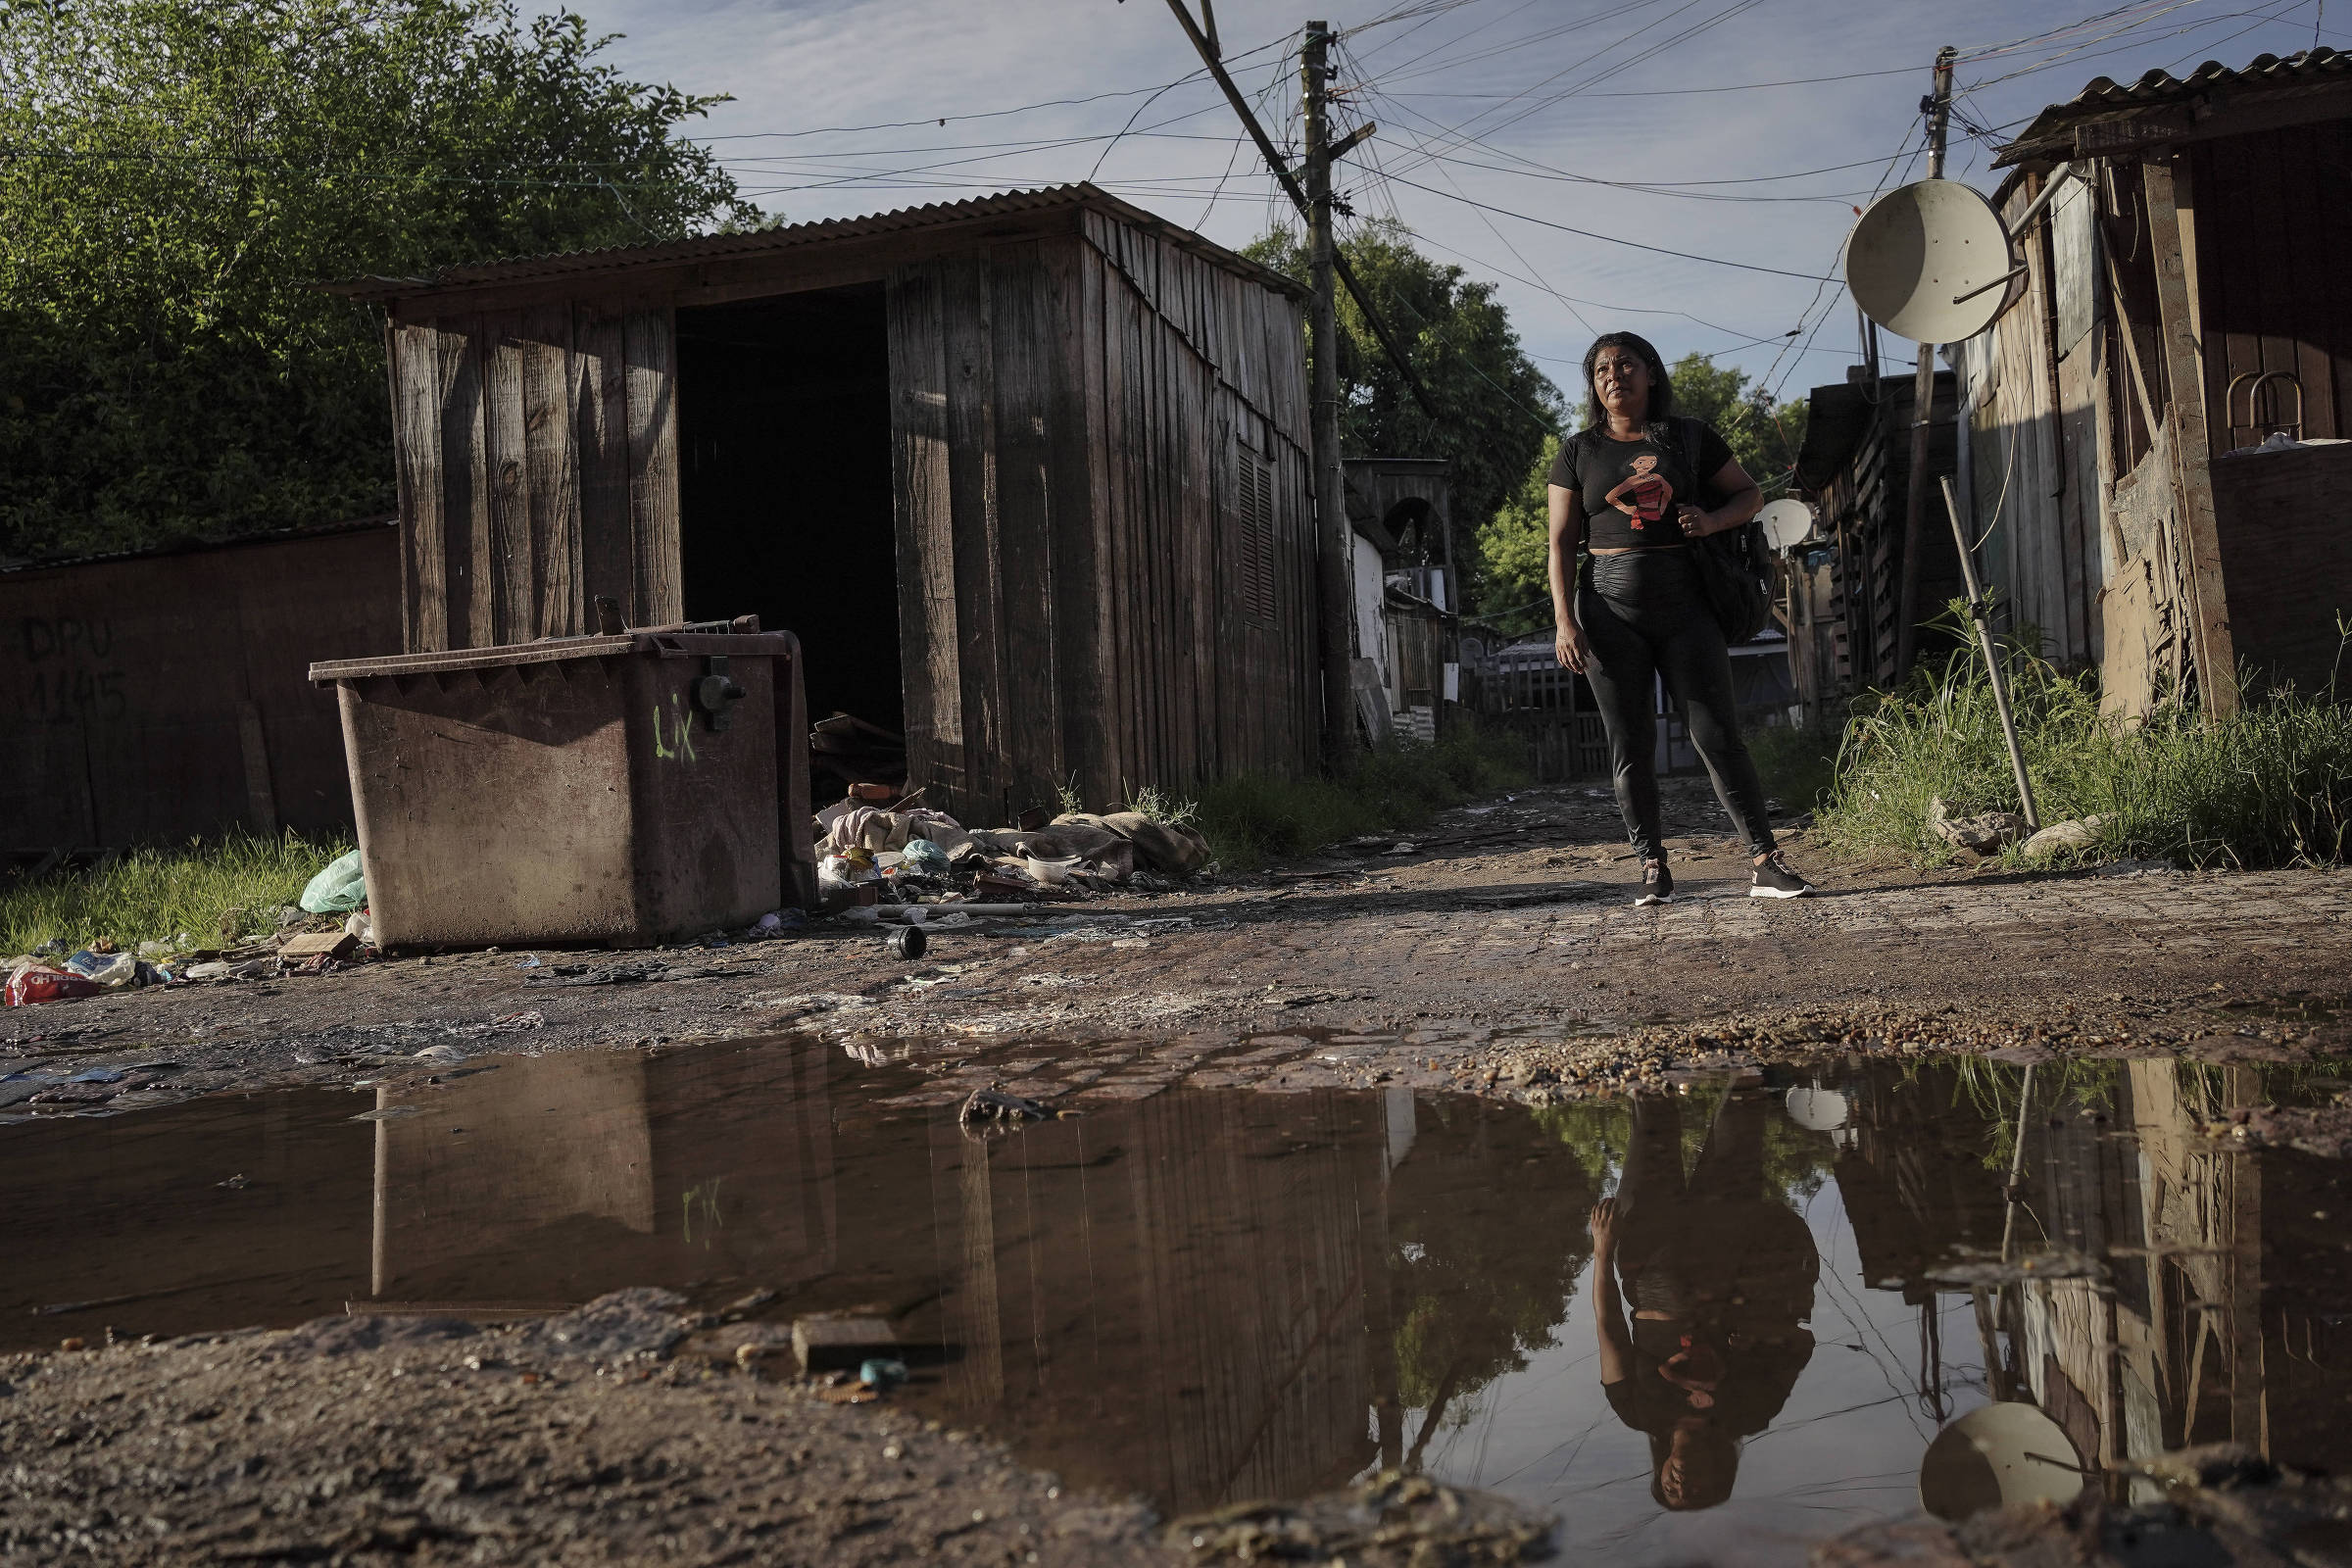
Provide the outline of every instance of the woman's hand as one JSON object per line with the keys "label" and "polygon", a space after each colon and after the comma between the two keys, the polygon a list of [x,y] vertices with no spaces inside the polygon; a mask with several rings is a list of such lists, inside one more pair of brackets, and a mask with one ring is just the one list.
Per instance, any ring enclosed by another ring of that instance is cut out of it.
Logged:
{"label": "woman's hand", "polygon": [[1560,664],[1571,671],[1580,674],[1586,672],[1590,650],[1589,640],[1581,627],[1573,619],[1561,618],[1555,636],[1555,655]]}
{"label": "woman's hand", "polygon": [[1617,1212],[1615,1199],[1605,1198],[1594,1204],[1591,1212],[1590,1223],[1593,1241],[1593,1254],[1596,1259],[1606,1258],[1613,1253],[1615,1242],[1614,1231]]}
{"label": "woman's hand", "polygon": [[1696,539],[1716,531],[1715,520],[1713,514],[1693,505],[1686,503],[1678,506],[1677,522],[1686,538]]}

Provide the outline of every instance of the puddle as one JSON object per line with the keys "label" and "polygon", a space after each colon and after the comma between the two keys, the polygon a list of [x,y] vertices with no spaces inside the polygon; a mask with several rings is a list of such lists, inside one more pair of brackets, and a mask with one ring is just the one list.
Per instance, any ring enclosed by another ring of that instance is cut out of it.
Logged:
{"label": "puddle", "polygon": [[[1799,1562],[1822,1536],[1936,1502],[1959,1510],[2017,1487],[2132,1489],[2123,1462],[2184,1444],[2232,1439],[2316,1469],[2352,1463],[2351,1169],[2289,1152],[2243,1152],[2201,1129],[2230,1104],[2330,1097],[2341,1083],[2317,1071],[2112,1061],[2022,1070],[1983,1060],[1812,1068],[1740,1089],[1701,1082],[1682,1096],[1538,1109],[1411,1092],[1163,1088],[1142,1063],[1030,1054],[995,1063],[1017,1093],[1053,1093],[1092,1074],[1082,1115],[981,1139],[958,1128],[949,1085],[884,1047],[769,1040],[666,1054],[506,1057],[438,1086],[221,1096],[116,1116],[0,1126],[0,1350],[87,1338],[288,1323],[377,1301],[510,1317],[634,1284],[670,1285],[711,1308],[765,1287],[781,1297],[766,1316],[878,1304],[921,1353],[905,1398],[945,1421],[1002,1433],[1027,1460],[1081,1485],[1147,1494],[1167,1513],[1329,1489],[1389,1463],[1559,1512],[1567,1560]],[[1589,1215],[1614,1194],[1614,1278],[1596,1278]]]}

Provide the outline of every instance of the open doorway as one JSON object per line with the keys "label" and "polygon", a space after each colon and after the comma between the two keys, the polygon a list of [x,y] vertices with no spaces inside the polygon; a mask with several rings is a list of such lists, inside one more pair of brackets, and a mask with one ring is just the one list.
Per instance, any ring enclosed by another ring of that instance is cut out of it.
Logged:
{"label": "open doorway", "polygon": [[843,711],[896,738],[904,729],[888,392],[887,329],[883,289],[875,284],[677,312],[682,587],[685,614],[698,620],[757,612],[764,629],[795,631],[803,641],[805,691],[813,719]]}

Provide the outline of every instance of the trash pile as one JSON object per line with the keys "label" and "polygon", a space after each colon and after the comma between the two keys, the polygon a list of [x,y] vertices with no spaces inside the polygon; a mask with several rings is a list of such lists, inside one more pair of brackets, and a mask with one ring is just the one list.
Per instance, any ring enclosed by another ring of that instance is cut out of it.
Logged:
{"label": "trash pile", "polygon": [[907,773],[905,737],[845,712],[838,711],[812,724],[809,737],[811,788],[815,793],[854,792],[861,785],[888,790],[887,799],[903,793]]}
{"label": "trash pile", "polygon": [[819,864],[819,890],[828,908],[838,910],[880,906],[946,906],[1083,900],[1125,887],[1163,892],[1209,869],[1209,850],[1200,832],[1130,810],[1104,814],[1065,812],[1034,828],[966,829],[946,813],[904,801],[891,809],[855,793],[816,814],[814,829]]}
{"label": "trash pile", "polygon": [[[272,978],[291,973],[317,974],[374,956],[360,854],[355,850],[329,863],[306,886],[299,905],[259,911],[232,908],[221,916],[217,942],[207,944],[184,930],[168,940],[145,941],[129,952],[104,937],[78,949],[61,937],[6,962],[7,976],[0,1002],[11,1007],[105,995],[113,992],[196,981]],[[257,914],[276,927],[269,935],[248,941],[239,937]]]}

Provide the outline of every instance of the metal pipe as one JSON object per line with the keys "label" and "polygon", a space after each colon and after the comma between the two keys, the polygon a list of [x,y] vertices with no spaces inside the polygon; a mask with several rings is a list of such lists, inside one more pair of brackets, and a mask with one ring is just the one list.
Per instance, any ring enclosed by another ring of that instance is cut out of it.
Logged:
{"label": "metal pipe", "polygon": [[1970,541],[1962,521],[1951,477],[1946,475],[1939,480],[1969,599],[1969,611],[1985,663],[2021,801],[2022,811],[2031,829],[2038,832],[2040,825],[1994,640],[1988,621],[1988,612],[1975,567]]}

